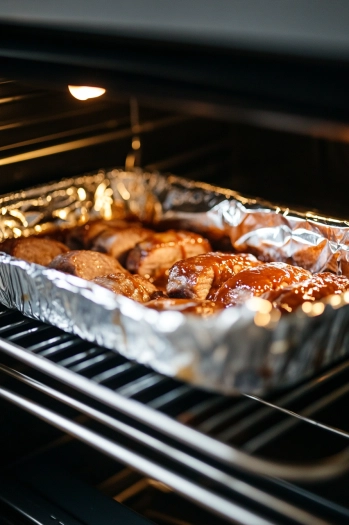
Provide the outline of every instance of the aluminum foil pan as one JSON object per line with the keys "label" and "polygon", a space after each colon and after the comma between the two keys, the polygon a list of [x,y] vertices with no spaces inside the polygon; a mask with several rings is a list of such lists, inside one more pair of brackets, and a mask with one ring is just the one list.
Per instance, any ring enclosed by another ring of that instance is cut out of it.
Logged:
{"label": "aluminum foil pan", "polygon": [[[250,299],[244,306],[227,309],[212,317],[205,319],[172,311],[158,312],[82,279],[5,255],[0,253],[0,302],[11,308],[16,308],[28,316],[51,324],[120,353],[165,374],[226,394],[247,393],[264,394],[273,389],[290,385],[305,378],[349,352],[349,293],[306,305],[292,314],[281,317],[278,311],[273,311],[269,302],[259,298]],[[218,246],[233,246],[236,250],[256,253],[265,260],[280,260],[301,265],[312,271],[330,270],[349,275],[348,223],[307,213],[297,213],[254,199],[246,199],[235,192],[177,178],[139,172],[126,173],[117,169],[62,181],[1,197],[0,239],[51,231],[58,227],[70,227],[94,218],[130,217],[165,227],[182,227],[204,233]]]}

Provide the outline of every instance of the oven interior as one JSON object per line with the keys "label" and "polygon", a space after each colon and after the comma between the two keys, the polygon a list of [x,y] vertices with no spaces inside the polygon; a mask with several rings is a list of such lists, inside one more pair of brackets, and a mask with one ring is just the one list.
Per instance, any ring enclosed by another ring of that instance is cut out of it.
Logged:
{"label": "oven interior", "polygon": [[[345,460],[349,428],[346,415],[349,392],[349,359],[343,361],[289,390],[279,390],[263,400],[249,396],[227,397],[200,389],[163,376],[114,353],[1,306],[0,311],[1,384],[0,511],[4,523],[76,524],[153,523],[172,525],[240,523],[337,524],[349,522],[348,492],[349,478]],[[85,102],[75,100],[61,82],[36,82],[21,70],[0,80],[0,193],[4,193],[105,167],[121,167],[131,161],[147,170],[175,174],[229,188],[291,206],[313,208],[338,217],[346,217],[346,175],[349,164],[349,149],[344,139],[326,138],[321,134],[279,130],[243,122],[220,114],[208,116],[199,104],[183,107],[167,102],[114,92]],[[260,457],[269,461],[298,465],[300,470],[295,479],[285,480],[235,459],[235,451],[246,453],[246,458]],[[333,465],[333,475],[325,477],[315,467],[320,465]],[[132,138],[140,138],[141,150],[132,151]],[[302,476],[307,469],[314,476]]]}

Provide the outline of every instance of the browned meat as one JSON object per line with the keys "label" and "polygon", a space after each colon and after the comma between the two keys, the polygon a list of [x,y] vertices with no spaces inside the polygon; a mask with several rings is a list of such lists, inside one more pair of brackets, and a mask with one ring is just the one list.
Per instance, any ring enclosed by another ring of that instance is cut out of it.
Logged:
{"label": "browned meat", "polygon": [[220,287],[214,296],[214,300],[227,306],[231,306],[241,304],[252,296],[260,296],[265,293],[272,290],[278,290],[290,285],[311,278],[310,272],[301,268],[292,266],[281,262],[262,264],[254,268],[243,270],[227,281]]}
{"label": "browned meat", "polygon": [[100,232],[93,240],[91,245],[91,249],[97,251],[107,253],[117,259],[121,262],[125,262],[128,252],[139,243],[154,234],[154,231],[139,227],[130,227],[122,229],[107,228]]}
{"label": "browned meat", "polygon": [[59,256],[54,259],[49,266],[63,272],[77,276],[87,280],[91,280],[97,277],[126,271],[122,267],[115,259],[108,255],[92,251],[79,250],[75,250]]}
{"label": "browned meat", "polygon": [[90,249],[93,243],[95,238],[105,230],[116,230],[116,231],[132,227],[140,227],[140,224],[120,219],[111,220],[109,221],[101,219],[97,220],[91,221],[81,226],[71,229],[68,233],[66,240],[66,242],[71,249]]}
{"label": "browned meat", "polygon": [[146,279],[138,275],[132,275],[128,273],[118,273],[112,275],[97,277],[93,280],[93,282],[108,289],[117,294],[120,294],[130,298],[138,302],[143,303],[150,301],[157,292],[156,287]]}
{"label": "browned meat", "polygon": [[201,301],[197,301],[192,299],[160,298],[157,299],[153,300],[146,304],[147,307],[160,311],[167,310],[171,310],[178,311],[184,313],[199,315],[205,317],[217,313],[225,307],[221,304],[211,301],[207,300]]}
{"label": "browned meat", "polygon": [[55,257],[61,254],[68,252],[68,247],[60,242],[54,240],[37,237],[30,237],[26,238],[11,239],[7,240],[0,245],[0,251],[3,251],[17,258],[45,266],[48,266]]}
{"label": "browned meat", "polygon": [[211,248],[209,243],[206,239],[199,235],[191,232],[170,230],[162,233],[155,233],[151,237],[135,246],[128,255],[126,266],[130,271],[147,277],[156,278],[160,276],[176,262],[181,259],[185,259],[200,254],[209,252]]}
{"label": "browned meat", "polygon": [[341,294],[349,289],[349,279],[343,276],[339,276],[326,272],[313,275],[310,279],[291,285],[279,290],[273,290],[264,294],[262,297],[271,301],[273,305],[285,313],[293,311],[306,301],[313,302],[333,294]]}
{"label": "browned meat", "polygon": [[252,255],[248,254],[228,254],[217,252],[211,252],[179,261],[173,265],[169,272],[168,282],[166,288],[167,292],[170,297],[192,298],[200,300],[210,299],[221,285],[231,277],[244,269],[262,264]]}

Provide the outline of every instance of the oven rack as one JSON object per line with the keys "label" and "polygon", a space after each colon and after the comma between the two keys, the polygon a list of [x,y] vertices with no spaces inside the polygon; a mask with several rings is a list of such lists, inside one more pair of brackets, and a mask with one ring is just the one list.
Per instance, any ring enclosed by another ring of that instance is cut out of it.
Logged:
{"label": "oven rack", "polygon": [[[324,519],[329,510],[327,500],[314,497],[313,491],[274,479],[263,479],[267,472],[285,474],[285,468],[276,463],[258,459],[242,452],[261,449],[277,435],[285,433],[290,426],[300,424],[301,420],[286,407],[304,400],[307,404],[299,414],[305,421],[318,425],[317,419],[310,419],[319,410],[344,393],[346,383],[339,385],[337,380],[349,372],[349,361],[343,362],[332,370],[265,405],[263,401],[251,396],[234,399],[202,391],[157,374],[110,351],[93,345],[53,327],[25,318],[19,313],[3,308],[0,314],[0,346],[3,358],[1,396],[55,426],[127,465],[166,484],[185,497],[226,519],[244,524],[255,523],[280,523],[280,516],[288,523],[310,524],[339,523],[349,517],[349,511],[343,506],[329,506],[337,518]],[[326,477],[347,470],[347,465],[329,461],[324,463]],[[344,431],[322,424],[322,431],[337,437],[343,450],[347,435]],[[269,420],[274,418],[279,403],[287,413],[287,419],[277,419],[272,426]],[[325,395],[315,391],[335,381],[337,387]],[[298,467],[288,470],[296,477],[302,474],[304,467],[297,471]],[[62,407],[73,409],[73,418],[67,417]],[[309,468],[309,481],[320,474]],[[316,499],[315,511],[304,510],[312,500],[312,508]],[[223,427],[224,420],[229,422],[224,431],[215,432]],[[266,423],[265,429],[261,432],[260,425]],[[317,401],[313,403],[314,391]]]}
{"label": "oven rack", "polygon": [[184,175],[190,178],[206,181],[213,177],[218,180],[231,171],[233,134],[228,124],[176,113],[167,109],[156,109],[137,105],[136,118],[128,96],[116,96],[86,101],[82,104],[69,94],[65,83],[58,83],[60,91],[48,90],[45,83],[41,85],[31,82],[27,85],[11,79],[0,78],[0,103],[1,107],[0,130],[0,163],[2,176],[0,182],[1,193],[22,190],[29,182],[31,186],[59,178],[71,176],[108,167],[124,166],[131,149],[132,138],[135,134],[142,144],[138,154],[145,170],[168,172],[175,171],[177,175]]}

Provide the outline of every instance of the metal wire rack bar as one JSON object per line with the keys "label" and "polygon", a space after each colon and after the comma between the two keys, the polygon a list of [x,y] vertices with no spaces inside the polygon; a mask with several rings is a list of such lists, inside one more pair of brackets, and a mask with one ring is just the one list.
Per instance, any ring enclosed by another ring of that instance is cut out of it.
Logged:
{"label": "metal wire rack bar", "polygon": [[[219,484],[223,485],[241,495],[269,508],[286,517],[292,516],[293,522],[305,525],[325,525],[326,521],[318,518],[244,482],[222,472],[191,456],[156,439],[89,406],[8,367],[0,366],[1,371],[46,395],[67,405],[83,414],[104,425],[127,436],[130,440],[134,440],[167,457],[175,460],[185,468],[189,468]],[[120,451],[111,446],[115,443],[67,419],[52,411],[47,409],[4,388],[0,388],[0,396],[11,401],[35,415],[109,455],[128,464],[145,474],[152,476],[166,484],[178,492],[178,476],[173,474],[169,469],[161,467],[158,472],[156,462],[142,458],[145,463],[138,464],[133,458],[132,452],[128,451],[130,455],[120,456]],[[252,523],[251,519],[256,523],[267,523],[263,520],[255,521],[257,516],[244,512],[236,512],[236,504],[231,509],[221,497],[216,498],[211,492],[204,497],[210,497],[210,504],[204,503],[201,497],[197,498],[195,489],[200,487],[191,483],[184,483],[182,489],[187,497],[223,517],[231,519],[238,519],[240,523]]]}
{"label": "metal wire rack bar", "polygon": [[235,448],[231,447],[182,424],[163,414],[133,400],[126,398],[71,371],[56,365],[41,356],[37,356],[10,342],[0,338],[0,349],[7,354],[46,374],[107,405],[168,436],[177,440],[187,446],[223,463],[246,471],[254,474],[287,479],[291,480],[316,481],[338,475],[349,470],[349,447],[339,453],[319,461],[298,465],[289,465],[265,460],[251,456]]}
{"label": "metal wire rack bar", "polygon": [[[45,421],[109,456],[131,466],[146,475],[150,475],[168,485],[180,494],[220,516],[229,520],[246,525],[253,523],[257,525],[272,525],[272,521],[264,519],[219,496],[212,493],[155,463],[121,446],[58,414],[5,389],[0,388],[0,397],[9,401]],[[322,520],[317,522],[309,521],[315,525],[330,525]]]}

